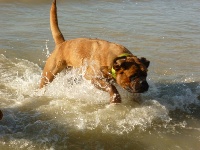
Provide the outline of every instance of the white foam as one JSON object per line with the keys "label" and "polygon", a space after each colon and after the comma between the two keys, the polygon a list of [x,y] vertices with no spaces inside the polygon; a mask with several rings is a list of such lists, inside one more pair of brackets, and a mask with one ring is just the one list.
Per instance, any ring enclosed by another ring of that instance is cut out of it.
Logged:
{"label": "white foam", "polygon": [[[149,92],[141,95],[142,103],[140,104],[134,103],[132,99],[140,100],[140,95],[136,95],[134,96],[121,88],[117,86],[118,89],[122,97],[122,104],[117,105],[113,104],[109,104],[109,94],[97,89],[88,81],[84,79],[82,74],[78,75],[79,70],[75,69],[69,72],[64,71],[57,75],[54,81],[42,89],[38,89],[42,70],[37,65],[25,60],[19,60],[11,61],[4,57],[0,59],[6,59],[7,64],[3,63],[1,65],[6,65],[6,67],[4,66],[4,79],[0,79],[6,87],[11,89],[11,93],[6,93],[13,95],[6,98],[12,97],[13,102],[12,107],[19,109],[30,111],[31,110],[37,112],[35,116],[37,119],[37,113],[42,114],[46,114],[55,120],[74,130],[94,130],[99,129],[103,132],[117,134],[129,133],[135,130],[145,130],[152,126],[153,122],[159,121],[162,125],[170,122],[169,111],[179,108],[187,111],[184,107],[196,102],[195,95],[191,89],[185,87],[176,93],[171,93],[174,91],[164,91],[163,85],[154,84],[153,80],[149,80],[150,86]],[[32,126],[35,126],[33,122]]]}

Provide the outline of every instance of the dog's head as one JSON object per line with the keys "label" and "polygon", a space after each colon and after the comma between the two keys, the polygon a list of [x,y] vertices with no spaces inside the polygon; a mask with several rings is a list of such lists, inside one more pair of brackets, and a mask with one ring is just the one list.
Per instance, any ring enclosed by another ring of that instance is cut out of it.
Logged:
{"label": "dog's head", "polygon": [[146,80],[147,74],[147,69],[150,63],[147,59],[142,57],[140,59],[135,56],[131,55],[129,55],[127,56],[117,57],[114,61],[113,63],[112,74],[118,84],[125,89],[130,92],[135,93],[142,93],[148,90],[149,86]]}

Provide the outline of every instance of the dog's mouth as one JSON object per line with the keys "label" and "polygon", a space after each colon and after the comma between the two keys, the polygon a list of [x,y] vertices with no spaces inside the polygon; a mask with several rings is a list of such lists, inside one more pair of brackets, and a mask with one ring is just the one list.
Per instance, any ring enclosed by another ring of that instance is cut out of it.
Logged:
{"label": "dog's mouth", "polygon": [[124,89],[128,91],[128,92],[135,93],[143,93],[147,91],[148,91],[149,87],[149,86],[146,80],[138,82],[137,83],[133,82],[131,82],[129,86],[124,87]]}
{"label": "dog's mouth", "polygon": [[131,93],[143,93],[147,91],[149,90],[147,89],[143,90],[145,89],[135,90],[129,87],[125,87],[124,89]]}

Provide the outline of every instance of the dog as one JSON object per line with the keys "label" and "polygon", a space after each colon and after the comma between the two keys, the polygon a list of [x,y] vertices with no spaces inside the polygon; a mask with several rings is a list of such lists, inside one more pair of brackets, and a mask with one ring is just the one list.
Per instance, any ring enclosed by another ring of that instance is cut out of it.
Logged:
{"label": "dog", "polygon": [[123,88],[130,92],[135,93],[142,93],[148,90],[149,86],[146,80],[148,68],[150,63],[145,57],[138,58],[132,54],[129,50],[122,45],[106,41],[106,40],[86,38],[80,38],[68,40],[65,41],[64,37],[61,32],[58,25],[57,12],[56,0],[54,0],[51,7],[50,14],[50,23],[52,35],[55,42],[55,49],[48,58],[45,64],[41,79],[40,88],[42,88],[54,79],[56,75],[64,69],[79,68],[83,66],[86,61],[87,67],[84,76],[87,80],[91,80],[91,83],[97,88],[106,92],[110,93],[110,103],[121,103],[121,98],[119,93],[112,81],[114,81]]}

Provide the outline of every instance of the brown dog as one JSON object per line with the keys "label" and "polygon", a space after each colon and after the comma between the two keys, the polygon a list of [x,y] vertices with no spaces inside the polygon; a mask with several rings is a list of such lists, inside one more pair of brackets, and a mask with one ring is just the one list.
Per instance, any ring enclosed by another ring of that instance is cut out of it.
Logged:
{"label": "brown dog", "polygon": [[150,62],[144,58],[139,59],[135,56],[127,49],[121,45],[98,39],[82,38],[74,39],[65,41],[65,40],[58,26],[56,4],[56,0],[54,0],[51,7],[50,16],[50,22],[52,34],[56,45],[55,49],[47,60],[43,72],[40,87],[41,88],[46,84],[50,82],[54,79],[55,75],[62,71],[65,68],[73,68],[81,67],[87,63],[87,70],[86,68],[85,78],[92,81],[93,84],[98,88],[109,93],[110,95],[110,103],[121,103],[121,98],[116,88],[110,81],[112,80],[116,81],[119,85],[130,92],[135,93],[141,93],[147,91],[149,87],[146,80],[147,74],[147,69]]}

